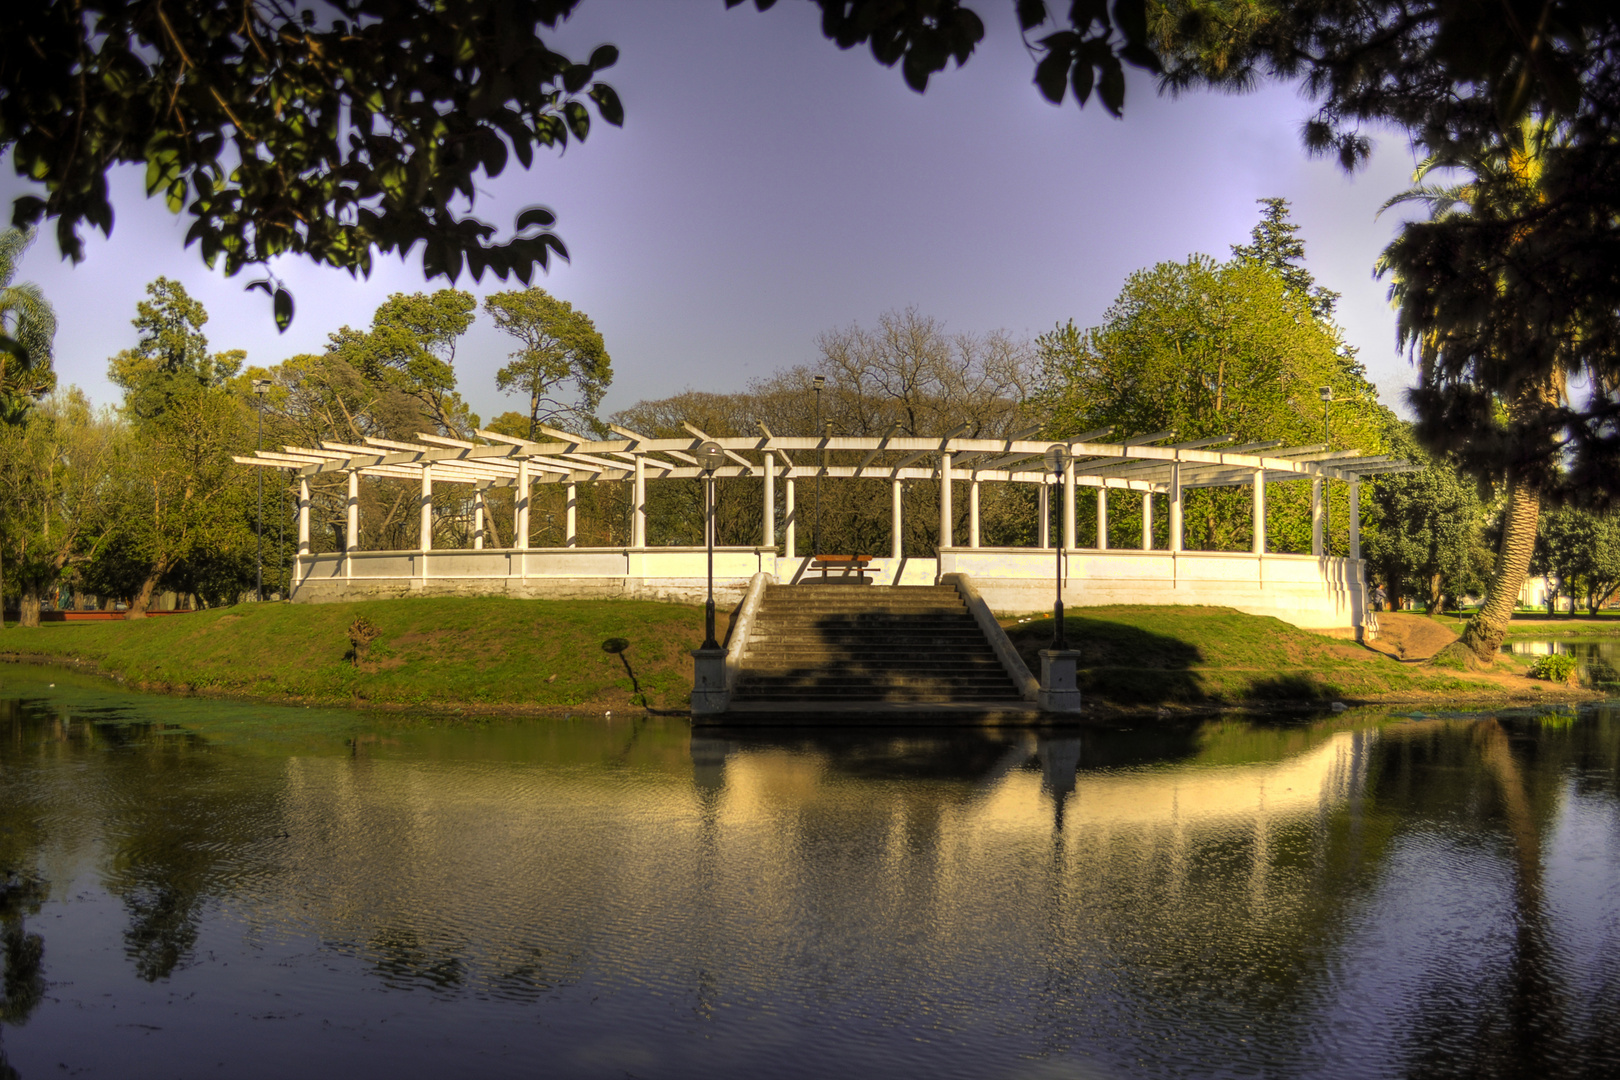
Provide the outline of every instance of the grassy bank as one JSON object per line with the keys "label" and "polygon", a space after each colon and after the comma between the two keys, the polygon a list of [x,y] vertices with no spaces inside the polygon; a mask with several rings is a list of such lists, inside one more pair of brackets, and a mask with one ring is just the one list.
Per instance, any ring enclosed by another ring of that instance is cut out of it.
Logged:
{"label": "grassy bank", "polygon": [[[1403,663],[1348,641],[1311,633],[1273,618],[1247,615],[1229,608],[1124,606],[1072,609],[1065,621],[1068,643],[1082,653],[1080,683],[1088,701],[1127,709],[1160,704],[1204,706],[1307,701],[1423,701],[1441,697],[1459,701],[1547,695],[1550,691],[1507,671],[1495,676],[1477,676]],[[1049,616],[1008,625],[1008,632],[1032,671],[1039,671],[1038,650],[1050,647],[1053,623]]]}
{"label": "grassy bank", "polygon": [[[642,602],[517,601],[492,598],[393,600],[324,605],[261,604],[153,620],[50,624],[34,629],[8,628],[0,639],[0,652],[87,661],[134,686],[337,704],[465,706],[551,712],[632,707],[636,680],[650,707],[683,709],[690,699],[690,650],[702,642],[702,608]],[[345,658],[351,647],[347,628],[363,615],[379,632],[358,666]],[[602,643],[616,637],[630,642],[622,655],[604,652]]]}
{"label": "grassy bank", "polygon": [[[146,621],[51,624],[35,629],[8,628],[0,638],[0,653],[81,661],[137,687],[336,705],[417,706],[552,713],[638,710],[641,699],[652,709],[683,710],[690,703],[691,651],[702,639],[701,608],[631,601],[523,601],[465,598],[396,600],[324,605],[251,605]],[[1132,712],[1164,705],[1207,706],[1342,700],[1349,702],[1501,701],[1580,694],[1522,678],[1522,665],[1481,676],[1403,663],[1354,644],[1226,608],[1125,606],[1075,609],[1066,621],[1069,641],[1082,652],[1082,688],[1091,704]],[[1007,624],[1030,669],[1039,672],[1038,651],[1051,642],[1050,617]],[[349,662],[349,626],[362,615],[379,631],[362,663]],[[622,656],[602,649],[610,638],[629,642]]]}

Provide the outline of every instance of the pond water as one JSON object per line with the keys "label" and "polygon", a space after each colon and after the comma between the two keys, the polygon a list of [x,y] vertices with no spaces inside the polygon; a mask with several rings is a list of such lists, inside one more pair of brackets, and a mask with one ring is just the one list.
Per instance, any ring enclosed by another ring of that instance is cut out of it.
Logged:
{"label": "pond water", "polygon": [[125,694],[61,671],[0,666],[0,903],[5,965],[0,1077],[825,1077],[1197,1077],[1618,1076],[1620,1065],[1620,712],[1401,718],[1372,713],[1272,726],[1229,719],[1166,733],[1086,729],[1066,736],[912,731],[694,735],[683,722],[647,718],[452,724]]}
{"label": "pond water", "polygon": [[1620,689],[1620,637],[1601,637],[1597,638],[1562,638],[1510,640],[1502,645],[1501,651],[1532,662],[1535,657],[1556,654],[1570,655],[1575,658],[1578,670],[1588,683],[1593,683],[1601,687]]}

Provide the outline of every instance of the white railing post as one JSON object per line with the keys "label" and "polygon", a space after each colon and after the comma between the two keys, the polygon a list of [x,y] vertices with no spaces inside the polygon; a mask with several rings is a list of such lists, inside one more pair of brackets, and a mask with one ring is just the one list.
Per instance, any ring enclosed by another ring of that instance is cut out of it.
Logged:
{"label": "white railing post", "polygon": [[763,468],[762,547],[772,548],[776,546],[775,511],[775,472],[774,455],[770,450],[763,453]]}
{"label": "white railing post", "polygon": [[347,473],[347,483],[345,563],[345,577],[352,577],[353,553],[359,549],[358,537],[359,521],[359,472],[350,469]]}
{"label": "white railing post", "polygon": [[1324,515],[1324,481],[1319,475],[1311,479],[1311,526],[1312,530],[1311,551],[1314,556],[1320,557],[1325,554]]}
{"label": "white railing post", "polygon": [[1252,552],[1256,555],[1263,555],[1266,550],[1266,507],[1264,479],[1265,473],[1263,468],[1253,470],[1253,527]]}
{"label": "white railing post", "polygon": [[1360,518],[1359,495],[1360,484],[1358,476],[1352,476],[1347,483],[1349,508],[1348,515],[1348,555],[1351,560],[1361,560],[1360,537]]}
{"label": "white railing post", "polygon": [[570,548],[578,546],[577,521],[577,483],[570,480],[566,485],[565,530],[565,545]]}
{"label": "white railing post", "polygon": [[633,487],[633,509],[631,547],[641,548],[646,546],[646,510],[645,499],[646,491],[644,457],[639,454],[635,457]]}
{"label": "white railing post", "polygon": [[309,477],[301,475],[299,479],[298,514],[298,553],[300,557],[310,556],[310,523],[311,497]]}
{"label": "white railing post", "polygon": [[1050,486],[1043,476],[1038,488],[1038,508],[1037,547],[1043,549],[1051,547],[1050,510]]}
{"label": "white railing post", "polygon": [[[891,557],[897,561],[903,558],[903,481],[897,477],[891,480]],[[898,564],[895,569],[895,574],[900,573]]]}
{"label": "white railing post", "polygon": [[788,559],[796,559],[796,484],[792,476],[786,476],[784,496],[784,557]]}
{"label": "white railing post", "polygon": [[980,537],[980,482],[975,475],[970,484],[970,541],[969,546],[976,549],[981,546]]}
{"label": "white railing post", "polygon": [[1181,462],[1172,462],[1169,498],[1169,551],[1180,552],[1183,548],[1183,492],[1181,478]]}
{"label": "white railing post", "polygon": [[423,466],[421,478],[421,490],[419,502],[420,520],[419,550],[426,552],[432,550],[432,479],[433,467],[431,461]]}
{"label": "white railing post", "polygon": [[1072,550],[1077,546],[1076,518],[1076,476],[1072,457],[1066,466],[1064,471],[1062,539],[1064,550]]}

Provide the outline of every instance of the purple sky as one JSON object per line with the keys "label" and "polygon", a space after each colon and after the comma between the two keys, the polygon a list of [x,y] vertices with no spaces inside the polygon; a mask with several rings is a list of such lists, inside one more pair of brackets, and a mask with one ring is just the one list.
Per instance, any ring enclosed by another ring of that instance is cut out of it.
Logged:
{"label": "purple sky", "polygon": [[[1007,0],[978,0],[987,38],[964,69],[938,75],[922,97],[862,48],[844,53],[820,36],[816,8],[790,1],[765,14],[708,1],[588,0],[553,45],[580,58],[604,40],[620,46],[621,60],[606,76],[626,104],[625,128],[598,125],[587,142],[486,183],[475,212],[505,229],[524,205],[550,205],[572,256],[535,283],[589,313],[605,336],[616,374],[604,410],[689,389],[739,390],[748,379],[815,358],[817,333],[912,305],[956,330],[1038,334],[1067,319],[1094,325],[1132,270],[1199,251],[1224,259],[1231,244],[1246,241],[1264,195],[1289,198],[1318,282],[1341,292],[1340,319],[1391,407],[1413,375],[1395,348],[1393,315],[1371,268],[1399,218],[1373,218],[1380,203],[1407,185],[1413,157],[1399,137],[1382,138],[1370,168],[1352,179],[1299,149],[1299,123],[1312,109],[1288,86],[1240,97],[1158,98],[1148,77],[1133,77],[1122,122],[1097,107],[1051,106],[1040,97]],[[135,342],[130,320],[146,283],[161,274],[177,278],[209,308],[212,347],[247,349],[250,363],[269,365],[301,352],[317,352],[340,324],[363,326],[388,293],[442,287],[424,282],[417,261],[382,260],[368,282],[286,259],[276,266],[299,304],[294,327],[278,336],[265,297],[210,271],[181,242],[188,223],[142,195],[139,172],[128,168],[113,175],[117,221],[110,241],[91,233],[86,262],[72,268],[46,236],[25,257],[20,277],[40,283],[58,310],[57,373],[104,403],[118,400],[105,375],[107,357]],[[523,404],[494,390],[494,373],[512,347],[484,317],[462,342],[456,362],[462,392],[483,419]],[[7,202],[24,187],[6,166],[0,192]],[[460,281],[480,296],[518,283]]]}

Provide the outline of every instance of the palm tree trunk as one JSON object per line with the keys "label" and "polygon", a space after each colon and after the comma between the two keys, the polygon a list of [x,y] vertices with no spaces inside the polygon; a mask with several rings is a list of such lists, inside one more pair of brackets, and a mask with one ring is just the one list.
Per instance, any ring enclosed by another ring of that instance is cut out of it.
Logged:
{"label": "palm tree trunk", "polygon": [[1494,662],[1508,629],[1512,613],[1527,575],[1535,543],[1540,504],[1539,492],[1519,481],[1512,481],[1509,485],[1503,532],[1485,602],[1468,623],[1460,640],[1448,649],[1465,648],[1485,664]]}

